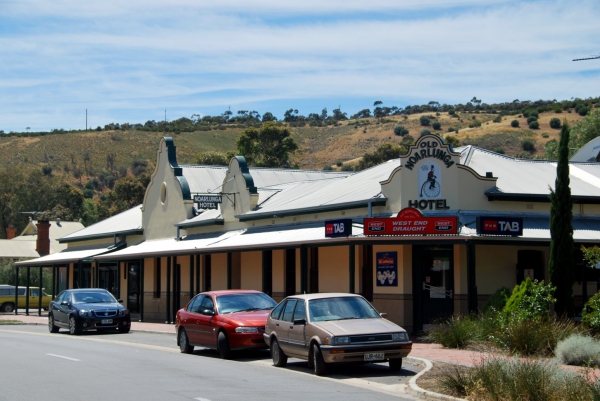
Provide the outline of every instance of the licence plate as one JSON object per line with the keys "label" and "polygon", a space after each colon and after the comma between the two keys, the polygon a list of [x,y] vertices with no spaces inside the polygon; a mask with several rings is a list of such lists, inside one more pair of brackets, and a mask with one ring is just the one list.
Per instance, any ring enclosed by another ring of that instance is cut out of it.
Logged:
{"label": "licence plate", "polygon": [[364,355],[364,360],[367,361],[373,361],[384,360],[384,353],[367,353],[365,354]]}
{"label": "licence plate", "polygon": [[102,319],[101,322],[101,324],[112,324],[113,322],[113,320],[111,319]]}

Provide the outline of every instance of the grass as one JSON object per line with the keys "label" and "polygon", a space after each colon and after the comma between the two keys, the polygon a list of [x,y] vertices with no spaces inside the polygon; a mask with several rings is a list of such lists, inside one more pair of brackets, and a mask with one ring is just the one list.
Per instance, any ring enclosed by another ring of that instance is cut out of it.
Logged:
{"label": "grass", "polygon": [[18,320],[6,320],[0,319],[0,325],[11,325],[22,324],[24,323]]}

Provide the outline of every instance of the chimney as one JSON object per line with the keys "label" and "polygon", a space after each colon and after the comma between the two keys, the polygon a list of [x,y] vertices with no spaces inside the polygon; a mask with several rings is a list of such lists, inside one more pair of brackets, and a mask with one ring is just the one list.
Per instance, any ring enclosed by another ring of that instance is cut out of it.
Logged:
{"label": "chimney", "polygon": [[49,236],[50,224],[48,220],[38,220],[37,225],[37,238],[36,251],[42,256],[48,255],[50,252],[50,240]]}
{"label": "chimney", "polygon": [[9,226],[6,230],[6,237],[7,239],[11,239],[15,238],[16,234],[16,228]]}

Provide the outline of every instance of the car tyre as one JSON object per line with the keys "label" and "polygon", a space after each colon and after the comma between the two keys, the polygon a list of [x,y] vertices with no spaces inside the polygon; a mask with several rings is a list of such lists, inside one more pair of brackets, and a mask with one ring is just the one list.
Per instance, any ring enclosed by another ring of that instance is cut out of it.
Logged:
{"label": "car tyre", "polygon": [[315,343],[312,348],[313,359],[314,371],[317,376],[321,376],[325,375],[327,369],[326,364],[323,358],[322,353],[319,346]]}
{"label": "car tyre", "polygon": [[189,345],[189,340],[186,331],[182,328],[179,333],[179,342],[180,352],[183,353],[189,354],[193,352],[194,346]]}
{"label": "car tyre", "polygon": [[9,302],[2,305],[1,311],[7,313],[15,312],[14,311],[14,304]]}
{"label": "car tyre", "polygon": [[59,327],[54,324],[54,319],[52,314],[50,314],[48,318],[49,319],[48,322],[49,332],[52,333],[58,333],[59,329]]}
{"label": "car tyre", "polygon": [[76,328],[76,321],[74,317],[70,315],[69,320],[69,331],[70,335],[76,335],[80,334],[80,330]]}
{"label": "car tyre", "polygon": [[229,346],[228,340],[224,332],[220,331],[218,335],[217,342],[217,348],[220,355],[223,359],[230,359],[232,358],[232,354],[231,350]]}
{"label": "car tyre", "polygon": [[278,339],[273,339],[273,340],[270,347],[271,349],[271,354],[273,362],[273,365],[277,367],[285,367],[287,363],[288,358],[285,354],[281,349],[277,340]]}
{"label": "car tyre", "polygon": [[389,366],[391,371],[396,372],[401,371],[403,359],[401,358],[398,358],[394,359],[389,359]]}

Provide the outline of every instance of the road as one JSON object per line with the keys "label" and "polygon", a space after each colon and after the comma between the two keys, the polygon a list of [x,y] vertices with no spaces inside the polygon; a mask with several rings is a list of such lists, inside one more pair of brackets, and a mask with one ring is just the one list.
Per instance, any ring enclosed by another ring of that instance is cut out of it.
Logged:
{"label": "road", "polygon": [[52,400],[193,400],[206,401],[283,399],[287,401],[342,400],[411,400],[415,398],[404,393],[404,384],[421,369],[405,362],[401,373],[391,373],[386,364],[333,367],[327,377],[318,377],[312,374],[304,361],[290,359],[286,368],[273,368],[268,351],[239,354],[235,360],[221,360],[215,351],[197,348],[192,355],[180,354],[174,335],[154,333],[132,332],[128,334],[88,332],[75,337],[62,330],[57,334],[50,334],[45,326],[18,325],[14,326],[1,325],[0,332],[0,399],[13,401],[37,399]]}

